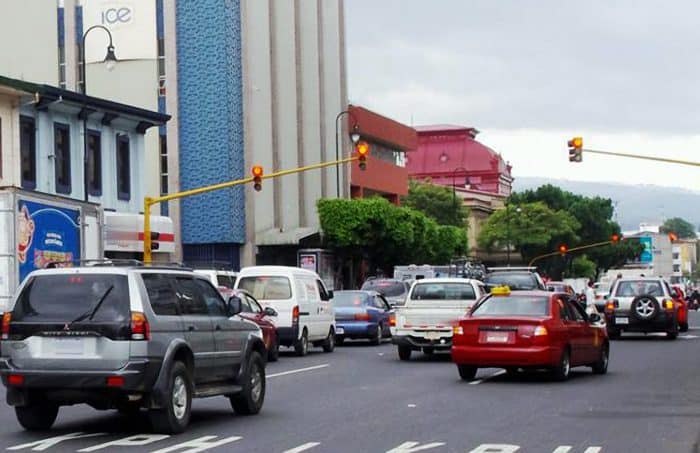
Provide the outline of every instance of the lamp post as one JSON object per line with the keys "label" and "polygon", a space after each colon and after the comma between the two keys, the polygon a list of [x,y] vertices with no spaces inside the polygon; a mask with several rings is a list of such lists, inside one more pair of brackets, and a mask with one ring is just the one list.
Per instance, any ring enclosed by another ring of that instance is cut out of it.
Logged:
{"label": "lamp post", "polygon": [[[352,132],[350,136],[353,144],[357,144],[360,139],[359,126],[356,117],[349,110],[346,110],[339,112],[335,119],[335,145],[336,161],[340,160],[339,153],[339,119],[345,114],[349,115],[353,120],[353,128]],[[340,199],[340,186],[339,167],[340,166],[336,165],[336,197]]]}
{"label": "lamp post", "polygon": [[[109,43],[107,47],[107,51],[104,62],[108,71],[112,71],[117,61],[114,49],[112,35],[109,29],[101,25],[94,25],[86,30],[82,37],[81,55],[82,67],[81,71],[82,77],[82,94],[87,97],[86,69],[85,44],[87,35],[93,30],[98,28],[106,31],[109,37]],[[88,115],[86,103],[87,99],[84,99],[83,111],[82,114],[83,118],[84,169],[83,167],[84,181],[84,200],[89,202],[88,152],[88,140],[87,119]]]}
{"label": "lamp post", "polygon": [[[457,172],[461,170],[462,171],[467,172],[467,169],[463,167],[458,167],[453,170],[452,175],[452,179],[453,205],[453,209],[455,209],[456,203],[456,178]],[[465,179],[465,184],[467,180],[469,179]],[[456,222],[456,217],[455,220]]]}
{"label": "lamp post", "polygon": [[[506,201],[506,214],[507,226],[506,230],[507,242],[506,248],[507,254],[507,265],[509,268],[511,263],[510,256],[511,243],[510,232],[510,203]],[[520,213],[522,211],[520,207],[516,207],[516,213]]]}

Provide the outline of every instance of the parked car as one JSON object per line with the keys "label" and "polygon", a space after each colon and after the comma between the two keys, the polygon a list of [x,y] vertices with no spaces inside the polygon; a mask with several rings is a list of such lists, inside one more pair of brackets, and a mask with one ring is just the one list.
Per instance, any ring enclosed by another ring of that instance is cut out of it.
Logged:
{"label": "parked car", "polygon": [[368,339],[372,344],[379,345],[383,339],[391,336],[390,325],[393,318],[393,310],[383,295],[374,291],[361,291],[338,291],[334,293],[333,303],[335,308],[336,324],[336,341],[339,345],[343,343],[345,339]]}
{"label": "parked car", "polygon": [[688,317],[689,305],[682,288],[678,285],[672,285],[671,287],[673,298],[676,302],[678,307],[678,324],[680,332],[687,332],[689,329]]}
{"label": "parked car", "polygon": [[410,286],[410,282],[396,279],[381,278],[367,280],[363,284],[360,290],[371,291],[375,291],[383,295],[392,307],[404,305]]}
{"label": "parked car", "polygon": [[536,271],[534,267],[493,267],[489,269],[484,281],[488,292],[493,288],[506,285],[512,290],[546,290],[545,283]]}
{"label": "parked car", "polygon": [[280,345],[275,326],[274,320],[277,316],[277,312],[271,307],[262,308],[258,301],[250,294],[247,291],[239,289],[229,290],[220,286],[219,291],[224,294],[227,300],[232,297],[238,298],[241,303],[241,311],[238,316],[253,322],[259,326],[263,334],[263,340],[265,344],[267,352],[267,361],[272,362],[278,361],[279,356],[279,349]]}
{"label": "parked car", "polygon": [[208,280],[184,268],[130,267],[98,267],[60,268],[36,271],[27,277],[2,319],[2,355],[0,359],[0,375],[7,390],[7,402],[14,407],[18,422],[27,430],[46,430],[54,424],[60,406],[85,403],[97,409],[115,409],[131,413],[146,407],[154,431],[165,433],[183,432],[189,423],[192,398],[221,395],[229,398],[234,411],[240,414],[257,414],[262,407],[265,394],[265,349],[260,328],[239,316],[242,307],[233,301],[226,302]]}
{"label": "parked car", "polygon": [[603,374],[607,372],[609,356],[609,345],[605,328],[597,325],[599,315],[588,316],[574,299],[565,294],[540,291],[522,291],[512,292],[505,287],[494,289],[493,294],[485,297],[454,328],[452,351],[452,360],[457,366],[460,377],[464,380],[473,380],[479,368],[505,368],[511,375],[521,369],[549,369],[557,380],[566,380],[573,366],[591,366],[594,373]]}
{"label": "parked car", "polygon": [[317,347],[322,347],[325,352],[332,352],[335,347],[335,315],[332,303],[333,291],[327,290],[319,275],[314,272],[300,268],[281,266],[254,266],[241,269],[236,282],[235,288],[245,290],[257,300],[263,308],[271,307],[278,313],[275,323],[280,344],[284,346],[293,346],[298,356],[307,355],[310,344]]}
{"label": "parked car", "polygon": [[232,270],[211,268],[212,269],[201,267],[202,268],[195,267],[194,272],[207,278],[215,287],[224,287],[230,289],[234,289],[237,273]]}
{"label": "parked car", "polygon": [[647,333],[651,332],[666,332],[668,339],[676,339],[679,330],[678,319],[679,304],[674,300],[672,290],[666,281],[661,278],[653,277],[628,277],[617,279],[612,288],[611,293],[605,307],[605,312],[608,334],[611,339],[618,339],[623,331]]}
{"label": "parked car", "polygon": [[434,278],[419,280],[413,283],[405,305],[396,309],[396,325],[392,332],[392,343],[397,345],[399,358],[403,360],[409,360],[413,351],[422,351],[426,354],[431,354],[435,351],[449,351],[452,343],[452,327],[456,321],[468,311],[484,293],[484,286],[480,281],[460,278]]}

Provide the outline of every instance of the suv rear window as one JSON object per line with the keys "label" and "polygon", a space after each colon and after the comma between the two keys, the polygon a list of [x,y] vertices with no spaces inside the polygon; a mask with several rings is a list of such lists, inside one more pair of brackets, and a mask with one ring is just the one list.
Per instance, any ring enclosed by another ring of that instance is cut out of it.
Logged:
{"label": "suv rear window", "polygon": [[291,285],[288,277],[278,276],[257,276],[253,277],[242,277],[238,284],[238,288],[248,291],[252,296],[258,300],[280,300],[291,299]]}
{"label": "suv rear window", "polygon": [[488,298],[473,311],[472,316],[535,316],[540,317],[549,315],[549,297],[525,296],[513,296],[505,297],[493,296]]}
{"label": "suv rear window", "polygon": [[25,287],[19,297],[12,314],[12,321],[37,322],[69,322],[95,308],[104,296],[104,299],[92,318],[96,322],[122,322],[130,319],[130,309],[127,277],[123,275],[97,274],[58,274],[35,276]]}
{"label": "suv rear window", "polygon": [[386,297],[395,297],[403,295],[407,292],[406,284],[404,282],[393,280],[386,280],[379,279],[367,281],[362,285],[361,290],[369,290],[378,292]]}
{"label": "suv rear window", "polygon": [[410,296],[411,300],[476,300],[476,294],[471,284],[457,283],[419,283],[414,286]]}
{"label": "suv rear window", "polygon": [[496,286],[507,285],[513,290],[531,290],[538,289],[538,284],[537,279],[532,273],[527,273],[501,272],[503,273],[495,273],[487,275],[484,281],[484,283],[491,287]]}
{"label": "suv rear window", "polygon": [[663,296],[664,294],[663,287],[659,281],[638,280],[636,281],[620,281],[616,289],[615,296],[620,297],[636,297],[642,295]]}

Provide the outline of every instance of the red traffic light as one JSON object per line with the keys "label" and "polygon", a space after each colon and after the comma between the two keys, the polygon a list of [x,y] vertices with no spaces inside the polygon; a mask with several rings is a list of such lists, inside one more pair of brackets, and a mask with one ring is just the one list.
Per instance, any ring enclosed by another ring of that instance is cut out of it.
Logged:
{"label": "red traffic light", "polygon": [[254,190],[259,191],[262,189],[262,185],[263,167],[259,165],[254,165],[251,170],[251,172],[253,176]]}
{"label": "red traffic light", "polygon": [[611,241],[612,243],[616,243],[620,241],[622,238],[623,237],[619,234],[616,233],[611,236]]}
{"label": "red traffic light", "polygon": [[558,249],[561,254],[563,255],[567,253],[568,251],[568,246],[564,244],[561,244]]}

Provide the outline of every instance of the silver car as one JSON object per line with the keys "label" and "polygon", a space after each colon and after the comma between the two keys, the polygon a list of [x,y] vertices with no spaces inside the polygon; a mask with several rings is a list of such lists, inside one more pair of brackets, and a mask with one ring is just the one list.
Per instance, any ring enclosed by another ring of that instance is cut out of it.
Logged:
{"label": "silver car", "polygon": [[7,390],[7,403],[14,406],[18,422],[27,430],[49,429],[55,421],[60,406],[85,403],[97,409],[117,409],[125,413],[147,409],[154,432],[181,433],[189,422],[192,398],[220,395],[228,397],[235,413],[254,414],[260,412],[265,396],[265,348],[260,330],[256,325],[237,316],[242,307],[233,299],[227,303],[206,278],[182,268],[120,267],[91,266],[87,267],[48,269],[33,272],[22,284],[12,304],[2,317],[2,346],[0,358],[0,375]]}

